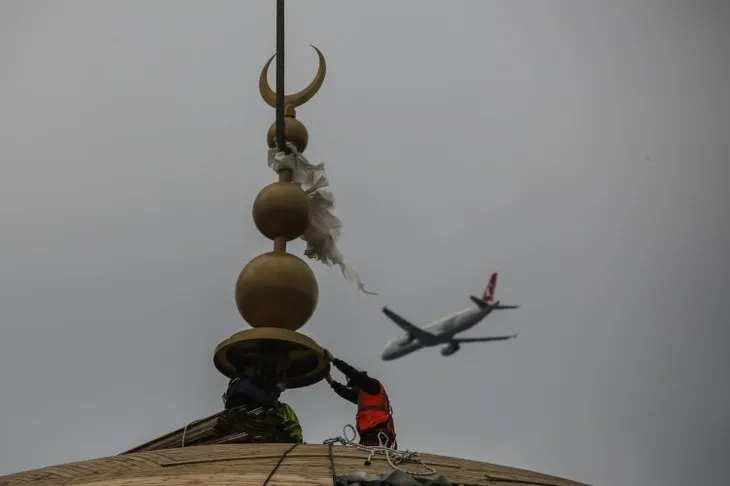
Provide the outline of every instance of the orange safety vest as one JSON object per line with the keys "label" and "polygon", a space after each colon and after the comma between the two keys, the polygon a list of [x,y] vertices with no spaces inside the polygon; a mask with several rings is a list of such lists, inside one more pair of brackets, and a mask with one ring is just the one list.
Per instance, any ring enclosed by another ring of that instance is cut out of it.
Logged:
{"label": "orange safety vest", "polygon": [[356,424],[358,431],[363,431],[368,430],[379,424],[386,424],[390,425],[392,421],[392,411],[387,393],[381,383],[379,392],[375,395],[371,395],[360,390],[358,398],[358,409],[356,417]]}

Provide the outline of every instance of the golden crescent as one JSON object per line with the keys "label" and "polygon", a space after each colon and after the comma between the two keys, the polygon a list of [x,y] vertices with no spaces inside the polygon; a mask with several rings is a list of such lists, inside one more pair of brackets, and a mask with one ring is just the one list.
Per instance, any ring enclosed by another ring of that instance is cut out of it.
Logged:
{"label": "golden crescent", "polygon": [[[317,52],[319,59],[319,65],[318,70],[314,79],[307,87],[300,91],[289,95],[285,95],[285,106],[290,104],[296,107],[302,105],[311,99],[318,91],[323,83],[326,72],[326,63],[323,54],[315,46],[310,45]],[[261,95],[265,102],[272,107],[276,108],[276,93],[269,85],[267,75],[270,64],[276,55],[274,55],[265,64],[260,75],[259,86]]]}

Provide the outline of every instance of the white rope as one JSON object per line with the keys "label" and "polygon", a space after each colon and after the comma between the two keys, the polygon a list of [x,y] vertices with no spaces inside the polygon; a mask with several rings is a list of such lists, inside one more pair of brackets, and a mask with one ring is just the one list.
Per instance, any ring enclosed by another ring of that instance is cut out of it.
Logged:
{"label": "white rope", "polygon": [[[325,440],[323,444],[327,445],[339,443],[341,445],[355,448],[363,452],[369,453],[365,464],[369,464],[373,456],[379,453],[384,455],[391,468],[412,476],[429,476],[437,474],[435,469],[430,466],[423,460],[418,452],[406,450],[399,450],[388,447],[388,439],[386,434],[382,432],[378,433],[379,446],[368,446],[357,443],[355,440],[357,436],[357,431],[352,425],[348,424],[343,427],[343,435]],[[426,474],[412,472],[398,466],[408,461],[418,463],[430,472]],[[352,436],[348,438],[348,429],[352,432]]]}
{"label": "white rope", "polygon": [[307,196],[310,204],[310,223],[307,229],[300,238],[306,242],[307,246],[304,253],[309,258],[320,261],[329,266],[338,265],[346,279],[357,283],[358,289],[364,293],[371,295],[378,295],[367,290],[364,284],[355,270],[346,263],[336,244],[340,234],[342,223],[336,215],[332,212],[335,204],[334,197],[329,188],[329,182],[324,167],[324,162],[314,166],[300,153],[296,149],[292,143],[287,142],[290,153],[285,153],[276,147],[269,149],[268,154],[268,165],[277,173],[284,168],[292,171],[292,181],[300,186]]}
{"label": "white rope", "polygon": [[182,436],[181,439],[181,446],[179,447],[184,448],[185,446],[185,440],[188,427],[196,424],[207,419],[198,419],[193,421],[186,424],[183,430]]}
{"label": "white rope", "polygon": [[190,424],[186,424],[184,428],[181,440],[181,448],[184,448],[185,446],[185,440],[187,429]]}

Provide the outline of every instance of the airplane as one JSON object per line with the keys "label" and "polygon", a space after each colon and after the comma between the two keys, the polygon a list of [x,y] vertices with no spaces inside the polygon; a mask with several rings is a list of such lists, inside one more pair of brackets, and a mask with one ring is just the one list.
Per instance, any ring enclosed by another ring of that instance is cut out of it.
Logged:
{"label": "airplane", "polygon": [[432,322],[423,327],[416,326],[387,308],[383,307],[382,312],[405,332],[405,336],[391,340],[387,344],[382,353],[381,360],[388,361],[396,359],[423,348],[446,344],[441,350],[441,356],[449,356],[457,352],[463,343],[496,341],[501,341],[516,338],[518,335],[466,338],[457,338],[455,335],[471,328],[481,321],[494,310],[518,309],[519,305],[501,305],[499,301],[493,302],[498,273],[494,272],[490,277],[481,299],[474,296],[469,297],[476,306],[461,310],[455,313]]}

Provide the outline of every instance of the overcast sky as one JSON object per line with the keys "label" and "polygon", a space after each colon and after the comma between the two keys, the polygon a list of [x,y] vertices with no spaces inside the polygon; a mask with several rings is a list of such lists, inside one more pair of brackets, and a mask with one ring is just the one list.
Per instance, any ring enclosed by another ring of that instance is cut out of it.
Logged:
{"label": "overcast sky", "polygon": [[[730,322],[725,305],[730,286],[728,197],[730,138],[730,8],[725,1],[614,0],[488,1],[310,1],[287,2],[287,86],[290,93],[308,84],[317,69],[316,44],[328,58],[327,78],[319,94],[297,113],[310,132],[309,159],[326,163],[344,230],[339,249],[378,297],[361,294],[335,269],[310,261],[321,287],[318,310],[303,330],[340,357],[382,379],[391,397],[401,447],[516,466],[604,486],[721,483],[730,447]],[[266,164],[265,133],[275,114],[259,97],[257,82],[262,65],[274,51],[274,2],[159,0],[154,2],[1,0],[0,17],[0,474],[115,454],[219,410],[227,380],[212,366],[213,347],[245,325],[233,301],[233,285],[245,262],[272,247],[251,222],[251,204],[258,191],[276,177]],[[518,333],[516,341],[467,345],[448,359],[432,348],[387,364],[379,359],[384,343],[400,332],[379,310],[386,305],[419,325],[469,305],[468,295],[481,293],[492,270],[501,272],[496,297],[523,308],[491,316],[466,335]],[[307,442],[321,442],[354,421],[355,407],[339,398],[323,383],[284,394],[301,419]],[[303,242],[290,248],[301,256]]]}

